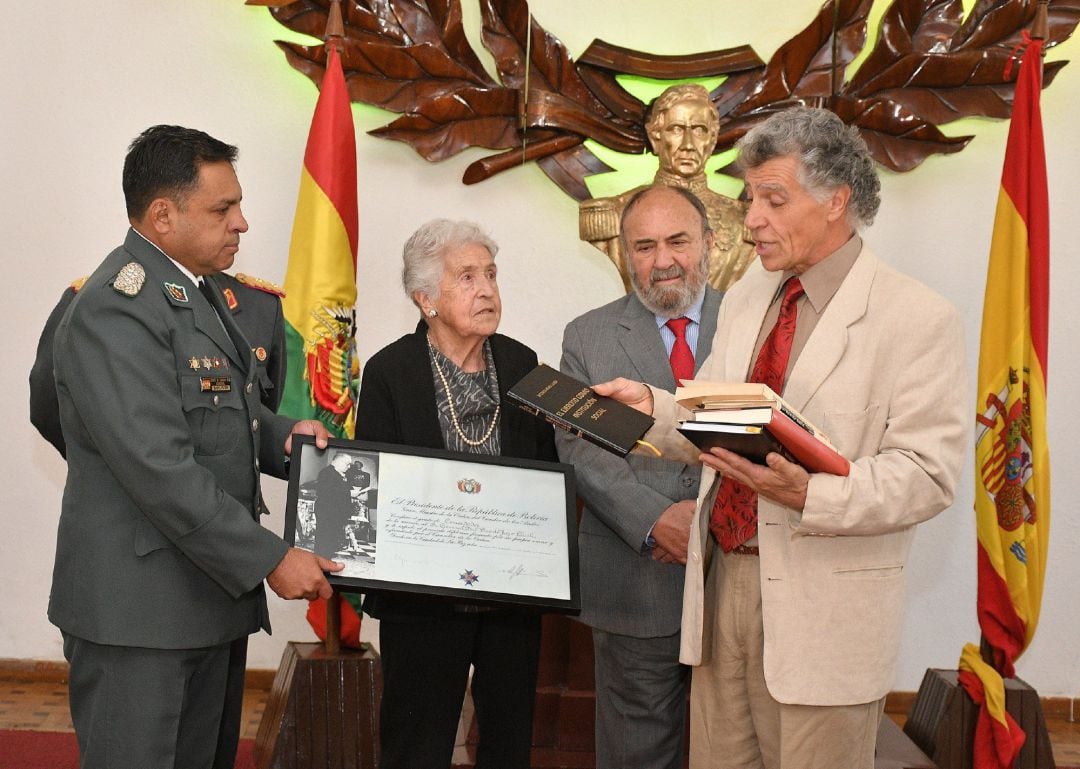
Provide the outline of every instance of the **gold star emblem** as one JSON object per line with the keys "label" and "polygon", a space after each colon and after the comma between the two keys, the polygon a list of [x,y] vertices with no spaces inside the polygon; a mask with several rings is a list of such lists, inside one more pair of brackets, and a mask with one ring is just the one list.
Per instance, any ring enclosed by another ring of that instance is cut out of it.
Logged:
{"label": "gold star emblem", "polygon": [[198,358],[192,357],[189,361],[190,367],[194,370],[198,370],[200,367],[200,362]]}

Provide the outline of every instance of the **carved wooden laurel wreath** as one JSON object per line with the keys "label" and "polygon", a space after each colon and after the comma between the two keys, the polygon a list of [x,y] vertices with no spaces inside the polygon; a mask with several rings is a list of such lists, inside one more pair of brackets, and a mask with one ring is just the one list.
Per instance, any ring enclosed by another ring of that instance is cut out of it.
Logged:
{"label": "carved wooden laurel wreath", "polygon": [[[409,143],[425,160],[440,161],[472,146],[502,151],[470,164],[462,180],[470,185],[521,163],[535,161],[560,188],[579,201],[590,197],[583,178],[610,169],[583,145],[587,138],[622,153],[640,153],[648,149],[644,128],[647,106],[617,83],[617,73],[664,80],[727,75],[726,80],[710,94],[722,120],[715,152],[727,151],[752,125],[795,103],[827,106],[847,123],[858,127],[876,161],[895,171],[909,171],[932,154],[959,152],[972,136],[947,137],[937,126],[966,116],[1009,117],[1026,33],[1034,17],[1036,0],[979,0],[965,20],[961,0],[894,0],[882,17],[878,41],[850,80],[843,82],[844,71],[866,44],[868,13],[874,0],[829,0],[806,28],[778,49],[766,65],[749,46],[681,56],[660,56],[622,48],[597,40],[574,62],[563,44],[532,19],[526,0],[480,0],[483,43],[497,63],[499,82],[488,74],[463,33],[460,0],[347,0],[343,5],[345,30],[342,59],[351,99],[401,114],[398,118],[370,134]],[[248,0],[268,6],[274,18],[289,29],[322,39],[331,0],[300,0],[282,5],[271,0]],[[1080,0],[1050,0],[1047,49],[1067,40],[1080,18]],[[325,48],[278,41],[290,64],[320,85],[326,61]],[[1066,61],[1045,63],[1044,84],[1049,85]]]}

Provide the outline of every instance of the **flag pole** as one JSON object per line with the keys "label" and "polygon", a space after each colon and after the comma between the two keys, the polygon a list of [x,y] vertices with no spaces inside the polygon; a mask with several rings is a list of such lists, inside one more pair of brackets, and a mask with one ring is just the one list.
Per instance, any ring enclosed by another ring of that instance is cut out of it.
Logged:
{"label": "flag pole", "polygon": [[[336,586],[326,606],[326,630],[325,647],[328,655],[338,655],[341,651],[341,596]],[[339,54],[343,51],[344,27],[340,4],[340,0],[331,0],[331,4],[324,37],[326,50],[329,55],[331,49],[336,49]]]}

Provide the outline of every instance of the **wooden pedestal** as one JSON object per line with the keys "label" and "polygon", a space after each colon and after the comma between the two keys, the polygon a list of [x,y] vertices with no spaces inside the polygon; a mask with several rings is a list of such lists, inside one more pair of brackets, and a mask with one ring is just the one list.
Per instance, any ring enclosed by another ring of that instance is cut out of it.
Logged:
{"label": "wooden pedestal", "polygon": [[378,655],[370,648],[363,650],[343,649],[335,654],[328,653],[321,643],[288,643],[281,661],[257,734],[254,754],[257,769],[375,769],[378,765],[378,713],[382,690],[381,668]]}
{"label": "wooden pedestal", "polygon": [[[904,729],[905,733],[943,769],[970,769],[972,765],[972,748],[978,708],[959,684],[957,670],[927,669]],[[1027,738],[1013,769],[1051,769],[1055,766],[1045,722],[1037,692],[1020,679],[1005,679],[1006,709],[1027,734]]]}

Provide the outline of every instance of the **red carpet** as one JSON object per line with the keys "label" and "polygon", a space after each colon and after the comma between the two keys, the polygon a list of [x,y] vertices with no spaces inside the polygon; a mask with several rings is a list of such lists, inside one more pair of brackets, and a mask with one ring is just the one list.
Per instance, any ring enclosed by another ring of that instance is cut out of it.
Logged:
{"label": "red carpet", "polygon": [[[78,750],[74,733],[66,732],[20,731],[0,730],[0,769],[78,769]],[[236,769],[254,769],[255,765],[253,755],[254,741],[250,739],[240,740],[236,764]]]}

